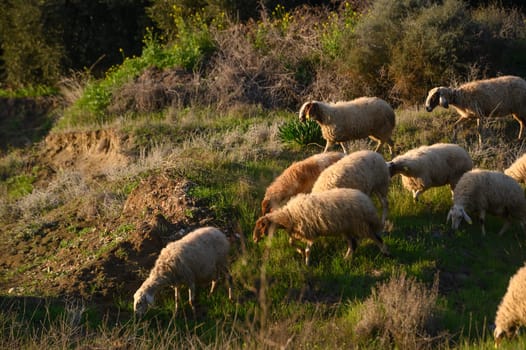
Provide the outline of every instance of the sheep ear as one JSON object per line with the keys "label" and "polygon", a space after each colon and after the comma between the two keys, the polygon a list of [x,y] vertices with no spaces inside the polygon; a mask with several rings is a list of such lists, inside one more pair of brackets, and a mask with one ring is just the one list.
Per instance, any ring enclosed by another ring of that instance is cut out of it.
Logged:
{"label": "sheep ear", "polygon": [[472,220],[465,211],[466,210],[462,209],[462,213],[463,217],[466,221],[467,223],[471,225],[472,224]]}
{"label": "sheep ear", "polygon": [[439,103],[442,107],[447,108],[448,108],[449,105],[447,100],[442,94],[441,92],[439,98]]}

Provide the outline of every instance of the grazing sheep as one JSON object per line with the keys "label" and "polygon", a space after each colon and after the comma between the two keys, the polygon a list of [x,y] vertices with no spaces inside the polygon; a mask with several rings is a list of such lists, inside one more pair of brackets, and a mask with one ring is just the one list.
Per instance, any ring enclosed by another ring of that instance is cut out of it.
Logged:
{"label": "grazing sheep", "polygon": [[322,192],[307,194],[299,194],[291,199],[286,205],[259,218],[256,223],[253,233],[253,238],[256,243],[265,235],[272,235],[279,228],[283,228],[288,232],[292,243],[296,240],[304,241],[307,245],[303,252],[298,246],[298,250],[305,255],[305,264],[309,264],[310,249],[315,239],[321,236],[342,236],[346,238],[348,247],[345,257],[350,257],[356,248],[358,239],[369,238],[379,247],[382,253],[388,255],[388,250],[379,235],[382,225],[374,205],[369,197],[359,190],[344,188],[338,188]]}
{"label": "grazing sheep", "polygon": [[[526,81],[519,77],[513,76],[503,76],[501,77],[475,81],[464,84],[457,88],[445,87],[436,87],[430,90],[425,103],[426,109],[429,113],[438,105],[447,108],[451,104],[460,115],[460,117],[454,124],[454,126],[470,119],[476,119],[479,144],[483,143],[481,134],[483,118],[499,117],[503,117],[511,114],[520,126],[518,139],[521,139],[525,120],[526,122]],[[456,127],[453,136],[454,141],[456,138]]]}
{"label": "grazing sheep", "polygon": [[511,177],[515,180],[520,183],[526,183],[526,154],[524,154],[513,162],[513,164],[504,171],[505,174]]}
{"label": "grazing sheep", "polygon": [[325,149],[325,153],[335,143],[339,143],[345,153],[349,152],[348,141],[369,137],[378,143],[375,151],[380,150],[384,143],[388,144],[389,149],[391,156],[393,153],[393,142],[391,138],[393,130],[395,126],[395,114],[391,106],[385,101],[379,98],[373,97],[362,97],[351,101],[332,103],[327,103],[316,101],[311,101],[304,103],[300,109],[299,118],[303,123],[308,119],[313,119],[320,125],[323,137],[327,141]]}
{"label": "grazing sheep", "polygon": [[387,197],[390,179],[389,171],[383,156],[376,152],[365,150],[351,153],[329,167],[322,172],[314,184],[312,189],[312,193],[324,191],[334,188],[352,188],[360,190],[369,196],[374,193],[379,199],[382,205],[382,223],[385,223],[388,212],[388,204]]}
{"label": "grazing sheep", "polygon": [[229,299],[232,299],[231,286],[231,277],[228,270],[227,261],[230,245],[226,236],[219,229],[212,227],[203,227],[189,233],[181,239],[170,243],[162,249],[149,276],[134,294],[134,312],[139,316],[145,313],[149,305],[153,303],[155,294],[163,287],[172,286],[175,291],[175,312],[178,308],[178,288],[183,285],[188,286],[189,296],[189,305],[194,309],[193,302],[196,284],[203,285],[212,282],[210,293],[214,291],[217,281],[221,275],[227,279]]}
{"label": "grazing sheep", "polygon": [[263,199],[261,203],[262,211],[262,215],[264,215],[272,210],[277,209],[293,196],[299,193],[306,193],[310,192],[314,183],[322,171],[334,163],[342,158],[344,154],[340,152],[330,152],[313,155],[301,161],[295,162],[282,172],[267,188]]}
{"label": "grazing sheep", "polygon": [[402,183],[405,188],[412,192],[414,200],[417,201],[420,194],[432,187],[437,187],[449,184],[452,191],[460,178],[465,172],[471,170],[473,166],[472,158],[460,145],[439,143],[428,146],[422,146],[407,152],[394,158],[388,165],[391,176],[401,173],[402,179]]}
{"label": "grazing sheep", "polygon": [[526,266],[522,266],[510,279],[507,290],[499,306],[496,314],[494,334],[495,341],[495,345],[497,348],[504,337],[512,338],[521,326],[526,326]]}
{"label": "grazing sheep", "polygon": [[460,179],[454,191],[453,205],[448,214],[446,221],[452,220],[452,229],[457,230],[463,218],[471,225],[472,221],[468,213],[477,214],[480,220],[482,228],[482,235],[486,234],[484,222],[486,212],[504,218],[504,223],[499,233],[500,236],[509,228],[511,219],[518,220],[524,232],[525,229],[526,219],[526,201],[523,190],[517,182],[510,177],[500,172],[487,170],[475,169],[465,173]]}

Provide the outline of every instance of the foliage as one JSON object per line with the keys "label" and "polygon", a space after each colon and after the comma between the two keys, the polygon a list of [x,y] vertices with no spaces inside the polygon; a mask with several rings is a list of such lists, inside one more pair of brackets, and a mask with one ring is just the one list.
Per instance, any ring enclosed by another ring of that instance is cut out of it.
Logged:
{"label": "foliage", "polygon": [[319,125],[314,121],[308,120],[304,123],[296,119],[294,119],[283,124],[279,129],[279,136],[282,141],[288,143],[293,143],[297,144],[301,146],[305,146],[311,144],[318,144],[323,145],[324,143]]}
{"label": "foliage", "polygon": [[0,34],[2,51],[1,52],[6,76],[6,80],[11,88],[20,88],[26,85],[52,85],[57,81],[62,73],[61,61],[63,57],[63,46],[58,39],[58,33],[52,28],[46,27],[43,21],[44,14],[39,1],[33,0],[27,2],[13,1],[4,1],[0,17]]}

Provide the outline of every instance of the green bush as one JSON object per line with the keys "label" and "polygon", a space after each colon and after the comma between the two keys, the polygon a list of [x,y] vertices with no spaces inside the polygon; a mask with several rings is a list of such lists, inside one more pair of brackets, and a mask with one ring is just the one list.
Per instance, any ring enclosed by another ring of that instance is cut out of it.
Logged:
{"label": "green bush", "polygon": [[423,98],[431,86],[442,85],[467,72],[471,58],[468,51],[473,41],[473,30],[465,19],[470,17],[465,4],[462,0],[447,0],[442,3],[428,6],[408,17],[401,23],[405,33],[398,43],[392,46],[389,68],[388,67],[389,76],[393,81],[391,96],[403,102],[410,103],[414,101],[416,96]]}
{"label": "green bush", "polygon": [[286,143],[297,144],[302,146],[312,144],[324,144],[320,128],[316,122],[308,120],[304,123],[298,120],[294,119],[286,123],[279,127],[279,137],[282,141]]}

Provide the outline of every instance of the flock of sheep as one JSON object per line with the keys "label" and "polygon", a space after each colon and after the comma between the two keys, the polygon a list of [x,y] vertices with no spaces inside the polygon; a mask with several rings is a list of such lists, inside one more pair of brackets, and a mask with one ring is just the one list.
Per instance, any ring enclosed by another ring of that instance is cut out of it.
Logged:
{"label": "flock of sheep", "polygon": [[[391,177],[401,174],[403,187],[412,192],[415,201],[429,188],[447,185],[451,187],[453,203],[445,221],[452,221],[452,228],[457,229],[463,220],[472,224],[472,216],[481,222],[482,235],[486,234],[484,223],[486,213],[501,217],[505,222],[498,234],[503,234],[516,219],[526,233],[526,198],[519,182],[526,182],[526,155],[518,159],[504,172],[474,169],[472,159],[463,148],[455,144],[442,143],[416,148],[387,161],[377,152],[386,143],[392,156],[394,144],[391,137],[395,124],[395,113],[388,103],[376,97],[362,97],[349,102],[327,103],[311,100],[302,106],[299,113],[300,120],[313,119],[320,125],[326,144],[324,152],[296,162],[282,172],[267,188],[261,204],[262,214],[255,224],[253,238],[256,243],[264,236],[271,235],[279,228],[288,233],[291,242],[303,256],[307,265],[310,261],[310,250],[314,241],[321,236],[343,236],[347,242],[346,259],[352,255],[361,239],[370,238],[386,256],[390,253],[381,236],[389,210],[387,195]],[[161,252],[149,276],[134,295],[134,311],[139,315],[144,314],[159,288],[169,285],[175,289],[175,309],[178,305],[178,288],[185,284],[189,290],[189,302],[191,306],[196,284],[212,284],[211,293],[220,277],[226,278],[231,299],[231,279],[227,265],[229,243],[225,235],[215,227],[205,227],[191,232],[182,239],[168,244]],[[526,120],[526,81],[518,77],[506,76],[463,84],[457,88],[438,87],[430,90],[426,100],[426,110],[431,111],[439,105],[445,108],[453,106],[460,115],[455,125],[467,119],[477,119],[479,142],[482,142],[480,123],[481,119],[511,114],[520,123],[519,140]],[[526,265],[512,279],[497,312],[494,334],[497,344],[504,335],[510,336],[520,325],[526,324]],[[350,153],[349,141],[367,137],[378,142],[375,151],[364,150]],[[374,193],[383,207],[381,218],[371,198]],[[330,147],[338,142],[344,152],[329,152]]]}

